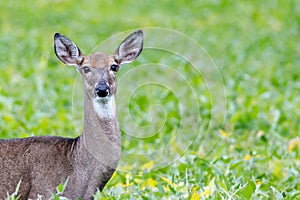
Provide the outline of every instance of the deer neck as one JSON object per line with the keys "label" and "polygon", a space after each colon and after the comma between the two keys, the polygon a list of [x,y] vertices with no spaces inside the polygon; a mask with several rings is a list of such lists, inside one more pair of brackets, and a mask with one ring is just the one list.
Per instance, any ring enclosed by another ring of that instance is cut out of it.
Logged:
{"label": "deer neck", "polygon": [[88,151],[88,154],[92,156],[98,160],[104,165],[116,169],[120,156],[121,150],[121,143],[119,127],[117,117],[116,109],[115,96],[111,96],[109,99],[96,101],[85,94],[84,105],[84,127],[82,135],[80,137],[81,148],[83,148]]}

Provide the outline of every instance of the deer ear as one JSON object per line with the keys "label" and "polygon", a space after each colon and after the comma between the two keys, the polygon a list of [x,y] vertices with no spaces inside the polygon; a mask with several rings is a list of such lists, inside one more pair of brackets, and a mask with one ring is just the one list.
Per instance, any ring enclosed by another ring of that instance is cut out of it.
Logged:
{"label": "deer ear", "polygon": [[119,62],[119,64],[123,64],[132,62],[133,61],[138,57],[141,52],[143,48],[143,31],[141,30],[137,30],[131,34],[126,38],[124,40],[117,49],[114,54],[115,54],[116,58]]}
{"label": "deer ear", "polygon": [[82,62],[82,54],[80,50],[73,42],[63,35],[59,33],[55,33],[54,38],[54,48],[56,56],[64,63],[68,65],[77,66]]}

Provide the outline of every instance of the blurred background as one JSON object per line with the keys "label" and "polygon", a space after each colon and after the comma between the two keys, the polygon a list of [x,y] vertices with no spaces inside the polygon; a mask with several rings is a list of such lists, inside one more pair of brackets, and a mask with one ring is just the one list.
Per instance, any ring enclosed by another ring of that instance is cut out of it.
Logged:
{"label": "blurred background", "polygon": [[[146,48],[136,62],[123,67],[118,75],[118,81],[124,80],[118,90],[118,109],[123,141],[123,155],[119,169],[101,194],[97,193],[96,198],[151,199],[199,199],[203,198],[266,199],[292,199],[299,198],[300,159],[299,155],[300,145],[299,131],[300,127],[300,5],[298,1],[246,1],[242,2],[221,0],[203,1],[64,1],[57,0],[22,1],[0,1],[0,138],[25,137],[43,135],[56,135],[75,138],[81,132],[82,112],[81,85],[79,77],[75,69],[63,65],[56,57],[53,50],[53,36],[55,32],[61,32],[77,44],[85,55],[97,49],[106,49],[102,42],[114,35],[139,29],[148,30],[148,27],[164,28],[181,34],[190,41],[198,43],[202,59],[217,72],[217,76],[205,77],[192,63],[173,53]],[[207,79],[215,83],[218,92],[227,94],[219,110],[222,114],[222,118],[213,118],[212,109],[218,101],[207,84]],[[149,154],[158,148],[169,145],[167,150],[159,158]],[[158,77],[174,80],[165,85],[157,84],[149,84]],[[151,35],[146,30],[145,45],[150,45]],[[127,89],[126,85],[134,85],[139,79],[144,84]],[[168,159],[168,165],[159,165],[165,154]],[[138,133],[130,133],[135,127],[140,128]],[[186,48],[184,52],[193,54],[194,50]],[[144,156],[126,156],[137,152]],[[108,47],[107,53],[112,53],[113,47]],[[183,127],[183,133],[179,136],[178,131]],[[123,37],[117,37],[117,45]],[[140,72],[130,75],[131,70]],[[135,126],[126,124],[131,120]],[[139,68],[146,63],[145,68]],[[156,65],[151,68],[151,62]],[[182,44],[183,49],[188,46]],[[180,143],[185,144],[183,149]]]}

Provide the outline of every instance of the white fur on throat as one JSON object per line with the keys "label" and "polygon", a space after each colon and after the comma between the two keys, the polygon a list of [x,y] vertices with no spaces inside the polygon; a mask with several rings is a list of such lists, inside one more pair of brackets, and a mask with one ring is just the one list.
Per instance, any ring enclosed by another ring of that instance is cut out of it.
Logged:
{"label": "white fur on throat", "polygon": [[115,96],[110,96],[112,97],[101,99],[103,98],[95,99],[93,102],[94,107],[95,111],[97,114],[99,118],[107,118],[111,119],[115,117],[116,115],[116,107]]}

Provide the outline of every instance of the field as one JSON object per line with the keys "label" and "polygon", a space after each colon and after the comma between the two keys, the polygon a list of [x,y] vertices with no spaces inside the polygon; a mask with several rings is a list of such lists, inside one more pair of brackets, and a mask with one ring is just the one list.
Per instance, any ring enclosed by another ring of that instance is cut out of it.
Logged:
{"label": "field", "polygon": [[63,65],[56,57],[53,50],[53,36],[55,32],[61,32],[74,41],[85,54],[99,50],[112,53],[125,35],[137,29],[143,29],[145,34],[145,48],[136,62],[123,66],[118,75],[117,109],[122,135],[122,158],[117,171],[103,191],[95,194],[95,199],[300,199],[300,15],[300,4],[297,0],[237,1],[214,0],[210,1],[80,1],[43,0],[37,1],[6,1],[0,0],[0,128],[1,138],[24,137],[46,135],[56,135],[75,138],[81,132],[83,105],[81,79],[74,68]]}

